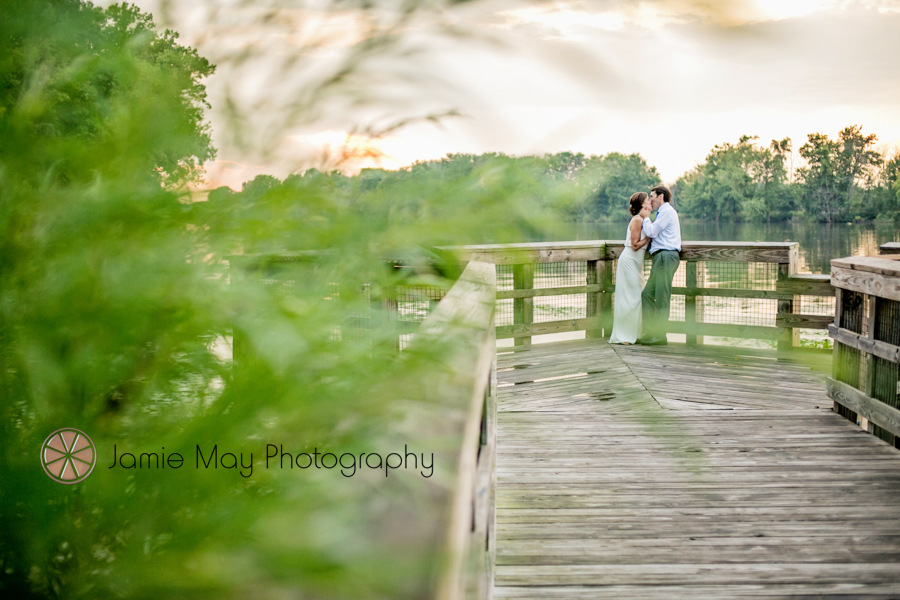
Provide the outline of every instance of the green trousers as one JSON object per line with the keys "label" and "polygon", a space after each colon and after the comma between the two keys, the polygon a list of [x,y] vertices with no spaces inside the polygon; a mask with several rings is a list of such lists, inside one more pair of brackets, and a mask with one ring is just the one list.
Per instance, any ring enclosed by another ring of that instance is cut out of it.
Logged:
{"label": "green trousers", "polygon": [[642,310],[643,336],[665,339],[666,327],[669,318],[672,282],[680,261],[679,251],[662,250],[652,254],[652,266],[650,275],[642,293]]}

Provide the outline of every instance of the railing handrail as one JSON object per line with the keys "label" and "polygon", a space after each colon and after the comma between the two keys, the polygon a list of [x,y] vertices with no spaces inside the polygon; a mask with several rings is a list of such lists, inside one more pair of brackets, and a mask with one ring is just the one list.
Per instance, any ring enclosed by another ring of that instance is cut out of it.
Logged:
{"label": "railing handrail", "polygon": [[445,504],[439,531],[443,531],[441,555],[443,560],[433,596],[439,600],[458,600],[475,590],[475,597],[487,597],[493,584],[494,528],[493,518],[494,458],[496,450],[496,350],[494,321],[496,278],[494,265],[470,261],[460,277],[415,332],[407,351],[430,347],[438,343],[448,351],[441,356],[443,369],[430,375],[427,390],[430,399],[441,407],[441,434],[449,451],[444,458],[455,478],[453,489]]}
{"label": "railing handrail", "polygon": [[888,242],[881,245],[879,250],[881,255],[887,255],[900,254],[900,242]]}
{"label": "railing handrail", "polygon": [[[440,247],[440,250],[453,252],[465,260],[476,260],[498,264],[517,264],[517,261],[536,263],[562,262],[576,260],[612,260],[617,258],[625,246],[622,240],[590,240],[586,241],[561,241],[503,244],[488,244]],[[758,242],[682,241],[681,259],[687,261],[707,261],[789,263],[796,272],[799,258],[798,242]]]}

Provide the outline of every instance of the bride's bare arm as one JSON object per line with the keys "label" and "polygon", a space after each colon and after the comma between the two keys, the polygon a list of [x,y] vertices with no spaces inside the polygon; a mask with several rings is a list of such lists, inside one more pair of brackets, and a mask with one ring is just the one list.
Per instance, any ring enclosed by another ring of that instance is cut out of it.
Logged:
{"label": "bride's bare arm", "polygon": [[639,216],[635,216],[632,220],[629,225],[631,245],[633,250],[636,251],[650,243],[651,238],[640,239],[642,227],[642,220]]}

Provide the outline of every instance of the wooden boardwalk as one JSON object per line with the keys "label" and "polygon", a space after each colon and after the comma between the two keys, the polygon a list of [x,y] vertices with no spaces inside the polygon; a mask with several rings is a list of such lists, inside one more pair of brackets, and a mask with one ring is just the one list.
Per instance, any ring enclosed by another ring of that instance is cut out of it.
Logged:
{"label": "wooden boardwalk", "polygon": [[823,381],[826,374],[775,354],[717,347],[613,347],[598,339],[537,345],[527,351],[501,352],[498,357],[499,402],[498,406],[496,598],[635,599],[719,599],[747,597],[869,598],[900,599],[900,453],[832,412]]}

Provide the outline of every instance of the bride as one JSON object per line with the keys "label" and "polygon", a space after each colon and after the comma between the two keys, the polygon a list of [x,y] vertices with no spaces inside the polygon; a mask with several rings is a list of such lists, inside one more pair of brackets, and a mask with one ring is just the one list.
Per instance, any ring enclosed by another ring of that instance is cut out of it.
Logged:
{"label": "bride", "polygon": [[643,272],[644,254],[651,239],[646,237],[642,231],[643,218],[650,215],[651,205],[648,194],[643,192],[639,192],[632,195],[629,202],[629,212],[633,216],[627,228],[624,248],[617,262],[614,307],[614,326],[608,343],[621,344],[633,344],[641,334],[642,319],[641,314],[642,310],[641,295],[645,282]]}

